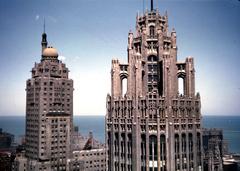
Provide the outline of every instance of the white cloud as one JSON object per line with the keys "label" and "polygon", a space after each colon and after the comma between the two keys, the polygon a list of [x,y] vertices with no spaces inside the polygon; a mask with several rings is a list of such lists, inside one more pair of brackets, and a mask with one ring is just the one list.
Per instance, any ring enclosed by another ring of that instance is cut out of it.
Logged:
{"label": "white cloud", "polygon": [[38,15],[36,15],[35,18],[36,21],[39,20],[40,16]]}
{"label": "white cloud", "polygon": [[64,56],[59,56],[58,59],[62,61],[65,61],[66,59],[66,57]]}

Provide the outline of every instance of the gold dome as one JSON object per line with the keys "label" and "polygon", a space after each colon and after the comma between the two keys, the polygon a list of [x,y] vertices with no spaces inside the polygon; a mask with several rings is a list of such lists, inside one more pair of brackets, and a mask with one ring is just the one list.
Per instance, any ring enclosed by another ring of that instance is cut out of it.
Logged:
{"label": "gold dome", "polygon": [[42,54],[42,56],[47,57],[58,57],[58,53],[56,49],[52,47],[48,47],[45,49],[44,50]]}

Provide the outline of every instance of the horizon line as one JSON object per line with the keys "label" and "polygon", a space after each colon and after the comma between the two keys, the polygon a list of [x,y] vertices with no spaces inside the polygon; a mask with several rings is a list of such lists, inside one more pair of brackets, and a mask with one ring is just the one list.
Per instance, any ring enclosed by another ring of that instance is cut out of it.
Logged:
{"label": "horizon line", "polygon": [[[203,116],[240,116],[240,114],[228,114],[230,115],[224,114],[200,114]],[[90,113],[92,114],[73,114],[73,116],[104,116],[107,114],[96,114]],[[27,116],[25,115],[0,115],[0,117],[9,117],[7,116],[11,117],[22,116]]]}

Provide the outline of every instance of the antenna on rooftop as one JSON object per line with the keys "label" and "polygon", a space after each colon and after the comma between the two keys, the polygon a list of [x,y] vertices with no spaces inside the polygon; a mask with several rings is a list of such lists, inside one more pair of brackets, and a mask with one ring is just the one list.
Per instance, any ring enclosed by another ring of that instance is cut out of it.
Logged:
{"label": "antenna on rooftop", "polygon": [[151,0],[151,11],[153,11],[153,0]]}

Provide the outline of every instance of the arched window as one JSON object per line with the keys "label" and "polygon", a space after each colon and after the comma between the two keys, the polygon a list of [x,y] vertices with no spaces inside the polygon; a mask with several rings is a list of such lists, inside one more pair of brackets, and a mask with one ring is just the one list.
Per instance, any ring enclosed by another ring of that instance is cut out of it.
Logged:
{"label": "arched window", "polygon": [[178,77],[178,91],[180,95],[184,95],[184,79],[182,77]]}
{"label": "arched window", "polygon": [[124,96],[127,92],[127,79],[125,76],[122,80],[122,85],[121,83],[122,88],[121,86],[122,92],[122,96]]}
{"label": "arched window", "polygon": [[155,33],[154,28],[154,26],[150,26],[149,29],[150,38],[151,37],[153,37]]}

